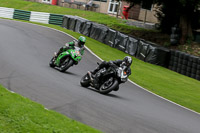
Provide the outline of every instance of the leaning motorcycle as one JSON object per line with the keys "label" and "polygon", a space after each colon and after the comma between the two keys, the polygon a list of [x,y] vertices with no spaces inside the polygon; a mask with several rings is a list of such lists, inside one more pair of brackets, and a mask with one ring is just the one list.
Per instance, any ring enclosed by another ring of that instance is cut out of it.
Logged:
{"label": "leaning motorcycle", "polygon": [[119,67],[115,65],[113,65],[106,69],[105,67],[101,69],[96,73],[92,75],[91,75],[88,73],[82,77],[81,81],[80,82],[81,86],[86,87],[90,87],[88,86],[94,87],[93,80],[91,80],[95,78],[95,76],[99,76],[99,86],[94,89],[96,89],[102,94],[107,94],[111,92],[112,91],[118,91],[119,89],[119,84],[127,82],[128,76],[125,70],[127,68],[125,67]]}
{"label": "leaning motorcycle", "polygon": [[60,70],[58,71],[64,72],[70,67],[74,65],[74,64],[77,65],[78,63],[82,58],[81,54],[80,53],[80,49],[79,47],[75,47],[75,49],[70,49],[66,51],[63,52],[57,56],[57,59],[55,56],[50,60],[49,65],[49,66],[53,68],[57,68]]}

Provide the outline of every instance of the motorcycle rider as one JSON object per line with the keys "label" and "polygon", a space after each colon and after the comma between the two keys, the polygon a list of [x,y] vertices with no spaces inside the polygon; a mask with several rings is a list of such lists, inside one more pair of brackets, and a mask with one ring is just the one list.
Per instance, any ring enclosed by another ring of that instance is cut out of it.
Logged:
{"label": "motorcycle rider", "polygon": [[90,78],[92,81],[95,88],[99,88],[99,81],[100,75],[97,75],[93,77],[92,75],[95,75],[96,73],[97,72],[104,67],[108,68],[109,67],[111,66],[115,67],[126,66],[126,69],[125,70],[127,74],[127,76],[131,75],[131,71],[130,67],[132,63],[132,58],[129,56],[125,56],[123,60],[119,60],[111,61],[108,62],[104,61],[100,64],[99,65],[94,71],[88,71],[88,73],[90,77]]}
{"label": "motorcycle rider", "polygon": [[80,52],[82,56],[84,53],[84,49],[85,51],[84,45],[86,41],[86,38],[82,36],[80,36],[78,40],[79,41],[74,40],[65,44],[63,47],[61,47],[57,53],[55,51],[55,57],[56,59],[59,55],[60,54],[65,51],[69,50],[70,49],[75,49],[75,45],[76,46],[80,48]]}

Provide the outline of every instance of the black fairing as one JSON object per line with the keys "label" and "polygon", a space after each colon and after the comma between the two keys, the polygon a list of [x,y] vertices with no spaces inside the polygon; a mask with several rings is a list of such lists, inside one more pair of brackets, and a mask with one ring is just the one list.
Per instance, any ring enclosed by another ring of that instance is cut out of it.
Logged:
{"label": "black fairing", "polygon": [[99,76],[99,80],[100,84],[103,84],[108,78],[113,77],[117,79],[118,79],[117,76],[117,72],[115,68],[113,67],[108,67],[110,68],[105,69],[107,68],[103,68],[98,71],[95,75],[95,76]]}

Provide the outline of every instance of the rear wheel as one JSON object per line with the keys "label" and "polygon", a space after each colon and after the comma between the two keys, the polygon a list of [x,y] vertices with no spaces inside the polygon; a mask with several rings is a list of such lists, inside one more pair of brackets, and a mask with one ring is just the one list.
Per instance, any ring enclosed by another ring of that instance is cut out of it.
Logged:
{"label": "rear wheel", "polygon": [[117,80],[112,77],[111,77],[107,80],[105,81],[107,82],[105,82],[100,86],[99,91],[101,94],[107,94],[111,92],[113,90],[114,90],[119,87],[119,84]]}
{"label": "rear wheel", "polygon": [[81,86],[85,87],[89,87],[90,85],[90,79],[88,75],[89,74],[87,74],[83,76],[80,82]]}
{"label": "rear wheel", "polygon": [[60,70],[61,72],[65,72],[69,67],[73,65],[73,60],[71,60],[68,56],[63,62],[60,67]]}

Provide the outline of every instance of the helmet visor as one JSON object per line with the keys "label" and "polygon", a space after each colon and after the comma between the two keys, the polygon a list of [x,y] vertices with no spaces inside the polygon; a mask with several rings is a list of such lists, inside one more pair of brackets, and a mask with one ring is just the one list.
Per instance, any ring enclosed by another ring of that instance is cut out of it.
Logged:
{"label": "helmet visor", "polygon": [[85,42],[83,42],[79,40],[78,45],[80,46],[84,46]]}

